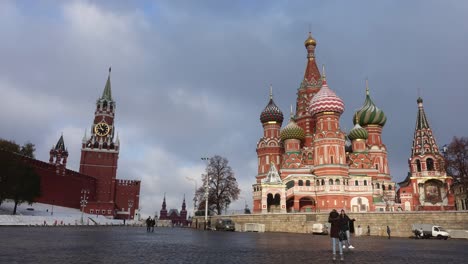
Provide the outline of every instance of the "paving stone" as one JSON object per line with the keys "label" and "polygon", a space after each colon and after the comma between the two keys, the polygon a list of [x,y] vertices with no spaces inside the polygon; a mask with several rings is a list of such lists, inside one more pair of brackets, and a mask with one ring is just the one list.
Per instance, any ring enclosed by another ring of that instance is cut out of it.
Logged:
{"label": "paving stone", "polygon": [[145,227],[57,227],[53,228],[35,227],[0,227],[0,263],[123,263],[150,263],[237,264],[316,263],[446,263],[465,263],[467,255],[468,240],[460,239],[438,240],[418,240],[407,238],[387,238],[370,236],[352,237],[352,244],[357,248],[344,250],[344,262],[332,260],[330,236],[303,234],[281,233],[243,233],[237,232],[203,231],[186,228],[156,228],[154,233],[147,233]]}

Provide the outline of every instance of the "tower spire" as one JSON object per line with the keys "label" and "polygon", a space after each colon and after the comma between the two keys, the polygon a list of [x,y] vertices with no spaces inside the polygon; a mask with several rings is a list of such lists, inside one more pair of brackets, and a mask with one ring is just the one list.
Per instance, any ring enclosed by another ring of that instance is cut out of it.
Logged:
{"label": "tower spire", "polygon": [[111,83],[110,79],[111,73],[111,67],[109,67],[109,73],[108,78],[106,82],[105,88],[102,95],[101,99],[109,101],[112,101],[111,88]]}
{"label": "tower spire", "polygon": [[439,151],[434,137],[425,113],[423,105],[423,99],[420,97],[418,97],[417,102],[418,106],[418,110],[415,130],[414,135],[412,151],[412,155],[422,155],[426,153],[438,153]]}
{"label": "tower spire", "polygon": [[271,83],[270,86],[270,99],[273,99],[272,84]]}
{"label": "tower spire", "polygon": [[365,83],[366,81],[366,95],[369,95],[369,88],[368,83],[368,79],[367,77]]}
{"label": "tower spire", "polygon": [[58,150],[65,151],[65,146],[63,136],[63,132],[62,132],[61,136],[58,141],[56,145],[55,146],[55,150]]}
{"label": "tower spire", "polygon": [[305,72],[303,81],[302,81],[300,89],[309,88],[320,88],[321,86],[320,74],[316,64],[315,55],[315,49],[317,44],[315,39],[312,36],[311,32],[309,32],[308,37],[304,43],[307,51],[307,58],[308,58]]}
{"label": "tower spire", "polygon": [[322,85],[327,85],[326,79],[325,66],[326,65],[322,64]]}

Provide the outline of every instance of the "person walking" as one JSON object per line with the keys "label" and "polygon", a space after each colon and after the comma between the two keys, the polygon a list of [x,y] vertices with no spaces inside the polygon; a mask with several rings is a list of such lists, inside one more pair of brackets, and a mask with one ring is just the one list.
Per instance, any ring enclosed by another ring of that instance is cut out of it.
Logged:
{"label": "person walking", "polygon": [[152,221],[150,215],[146,220],[147,232],[150,232],[151,226]]}
{"label": "person walking", "polygon": [[388,238],[389,240],[391,236],[391,231],[389,226],[387,226],[387,230]]}
{"label": "person walking", "polygon": [[155,229],[156,221],[154,217],[151,221],[151,232],[154,232],[154,227]]}
{"label": "person walking", "polygon": [[338,242],[339,253],[340,255],[340,260],[344,260],[342,248],[342,242],[340,238],[340,216],[338,212],[334,209],[330,212],[329,216],[328,221],[331,225],[330,230],[330,234],[332,245],[332,256],[333,260],[336,260],[336,242]]}
{"label": "person walking", "polygon": [[367,236],[370,236],[370,227],[368,224],[367,229]]}
{"label": "person walking", "polygon": [[342,209],[340,213],[340,219],[341,229],[345,231],[347,239],[343,243],[343,248],[346,248],[346,244],[349,249],[354,249],[354,248],[350,243],[350,228],[352,227],[353,234],[354,232],[354,223],[355,219],[350,219],[345,213],[344,209]]}

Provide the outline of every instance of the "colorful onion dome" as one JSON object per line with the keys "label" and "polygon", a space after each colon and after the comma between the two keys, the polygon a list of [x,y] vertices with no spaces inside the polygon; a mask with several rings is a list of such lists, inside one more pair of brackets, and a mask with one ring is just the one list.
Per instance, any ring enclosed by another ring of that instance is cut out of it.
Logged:
{"label": "colorful onion dome", "polygon": [[282,129],[281,128],[280,136],[283,141],[287,140],[288,139],[297,139],[303,141],[305,138],[305,133],[303,129],[299,126],[297,125],[292,116],[291,117],[288,124]]}
{"label": "colorful onion dome", "polygon": [[369,93],[368,83],[366,79],[366,98],[363,106],[354,114],[353,119],[353,123],[355,124],[358,122],[362,126],[371,125],[375,125],[384,126],[387,120],[387,119],[383,111],[376,106],[371,99]]}
{"label": "colorful onion dome", "polygon": [[263,123],[271,122],[274,121],[278,123],[282,123],[284,118],[282,113],[278,106],[274,103],[272,93],[271,86],[270,89],[270,99],[268,104],[262,112],[260,116],[260,121]]}
{"label": "colorful onion dome", "polygon": [[353,129],[349,132],[348,137],[350,140],[363,139],[367,139],[369,135],[368,134],[367,130],[363,128],[357,123],[356,123]]}
{"label": "colorful onion dome", "polygon": [[316,46],[316,41],[312,36],[310,31],[307,39],[306,39],[304,43],[305,47],[309,46],[310,45]]}
{"label": "colorful onion dome", "polygon": [[325,69],[323,66],[322,78],[323,78],[322,82],[322,86],[319,92],[314,95],[310,103],[310,112],[312,116],[318,113],[325,112],[334,112],[340,114],[344,112],[344,104],[343,100],[336,95],[328,86],[326,80],[325,73]]}

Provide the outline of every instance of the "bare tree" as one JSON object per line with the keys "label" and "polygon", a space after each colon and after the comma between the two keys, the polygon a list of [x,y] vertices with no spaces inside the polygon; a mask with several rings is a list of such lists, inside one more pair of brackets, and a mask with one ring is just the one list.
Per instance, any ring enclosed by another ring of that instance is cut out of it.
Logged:
{"label": "bare tree", "polygon": [[233,201],[237,200],[240,192],[240,190],[232,169],[228,164],[228,160],[225,158],[217,155],[209,159],[209,163],[206,168],[206,174],[202,175],[203,186],[202,186],[197,189],[196,196],[199,203],[198,209],[202,211],[204,210],[205,202],[205,190],[208,182],[209,193],[208,198],[209,210],[215,210],[219,216]]}
{"label": "bare tree", "polygon": [[458,180],[462,182],[468,182],[468,137],[463,137],[459,138],[455,136],[452,141],[448,146],[447,150],[444,152],[446,161],[447,171],[450,175],[454,177]]}

